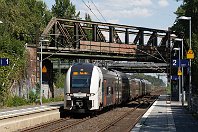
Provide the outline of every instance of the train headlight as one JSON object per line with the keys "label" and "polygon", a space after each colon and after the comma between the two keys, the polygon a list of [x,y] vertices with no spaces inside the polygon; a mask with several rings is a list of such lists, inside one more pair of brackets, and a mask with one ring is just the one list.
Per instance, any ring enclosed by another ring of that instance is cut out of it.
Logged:
{"label": "train headlight", "polygon": [[86,96],[88,97],[96,95],[93,93],[87,93]]}
{"label": "train headlight", "polygon": [[73,96],[73,93],[66,93],[67,96]]}
{"label": "train headlight", "polygon": [[92,95],[90,94],[86,94],[86,96],[90,97]]}

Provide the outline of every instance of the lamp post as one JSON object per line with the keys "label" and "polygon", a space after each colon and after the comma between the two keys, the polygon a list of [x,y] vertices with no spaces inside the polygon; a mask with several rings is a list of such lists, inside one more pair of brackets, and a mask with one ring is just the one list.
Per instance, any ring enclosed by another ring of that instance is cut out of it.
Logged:
{"label": "lamp post", "polygon": [[41,52],[40,55],[41,53],[40,58],[40,105],[42,105],[42,93],[43,95],[42,86],[42,63],[43,59],[42,52],[43,42],[49,42],[49,40],[47,40],[41,39],[39,43],[40,43],[41,48],[40,51]]}
{"label": "lamp post", "polygon": [[[192,79],[191,76],[191,58],[189,61],[189,92],[188,105],[189,109],[191,105],[192,88],[191,79]],[[189,20],[189,49],[191,50],[192,49],[191,42],[191,17],[182,16],[177,19],[182,20]]]}
{"label": "lamp post", "polygon": [[[184,71],[183,70],[184,70],[182,66],[182,76],[181,82],[182,80],[182,87],[181,85],[182,91],[182,106],[184,106],[184,74],[183,76]],[[184,59],[183,52],[184,52],[183,47],[183,39],[177,38],[176,37],[175,41],[180,41],[181,43],[182,50],[181,48],[182,52],[181,60],[182,59],[183,60]],[[181,62],[180,65],[181,67]]]}
{"label": "lamp post", "polygon": [[[179,101],[181,101],[181,95],[180,97],[181,89],[181,76],[179,74]],[[178,70],[180,70],[181,63],[180,62],[180,48],[175,48],[172,50],[176,50],[179,51],[179,65]]]}

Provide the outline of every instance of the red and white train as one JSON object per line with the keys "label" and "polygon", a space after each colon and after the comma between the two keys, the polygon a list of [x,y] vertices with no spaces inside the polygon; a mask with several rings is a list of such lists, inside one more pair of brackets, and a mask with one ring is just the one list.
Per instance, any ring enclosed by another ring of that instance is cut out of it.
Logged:
{"label": "red and white train", "polygon": [[150,93],[151,89],[151,83],[145,80],[134,79],[130,79],[130,78],[127,74],[117,71],[112,71],[108,70],[103,67],[99,67],[89,63],[80,63],[74,65],[70,67],[67,73],[65,82],[64,93],[65,97],[64,98],[64,109],[72,111],[72,112],[85,113],[89,111],[97,111],[103,109],[103,108],[108,106],[117,105],[127,101]]}

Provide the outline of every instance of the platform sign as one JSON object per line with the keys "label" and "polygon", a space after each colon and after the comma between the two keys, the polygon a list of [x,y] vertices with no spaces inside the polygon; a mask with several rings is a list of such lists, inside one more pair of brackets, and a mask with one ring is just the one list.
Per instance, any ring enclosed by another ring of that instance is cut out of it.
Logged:
{"label": "platform sign", "polygon": [[182,59],[181,62],[181,67],[188,67],[189,65],[189,60],[185,59]]}
{"label": "platform sign", "polygon": [[189,49],[187,53],[187,59],[194,59],[194,53],[192,49]]}
{"label": "platform sign", "polygon": [[173,59],[172,62],[172,66],[175,67],[179,67],[179,60],[177,59]]}
{"label": "platform sign", "polygon": [[7,58],[0,58],[0,66],[8,66],[9,64],[9,59]]}
{"label": "platform sign", "polygon": [[[181,62],[180,67],[188,67],[189,65],[189,60],[185,59],[181,59],[180,62],[180,64]],[[172,62],[172,66],[175,67],[179,67],[179,59],[173,59]]]}
{"label": "platform sign", "polygon": [[171,78],[171,80],[178,80],[179,78],[179,76],[177,75],[172,75]]}

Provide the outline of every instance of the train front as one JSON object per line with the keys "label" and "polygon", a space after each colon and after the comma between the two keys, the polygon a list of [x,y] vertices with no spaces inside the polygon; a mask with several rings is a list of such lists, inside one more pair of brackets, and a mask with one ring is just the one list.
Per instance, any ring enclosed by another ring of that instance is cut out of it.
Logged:
{"label": "train front", "polygon": [[91,82],[93,87],[94,82],[96,87],[97,87],[97,83],[98,78],[96,70],[92,64],[88,64],[82,63],[84,64],[78,64],[74,65],[68,70],[66,78],[65,87],[65,91],[64,108],[71,111],[71,112],[78,113],[86,113],[93,109],[94,105],[98,100],[98,94],[97,93],[98,89],[96,88],[92,88],[91,90]]}

